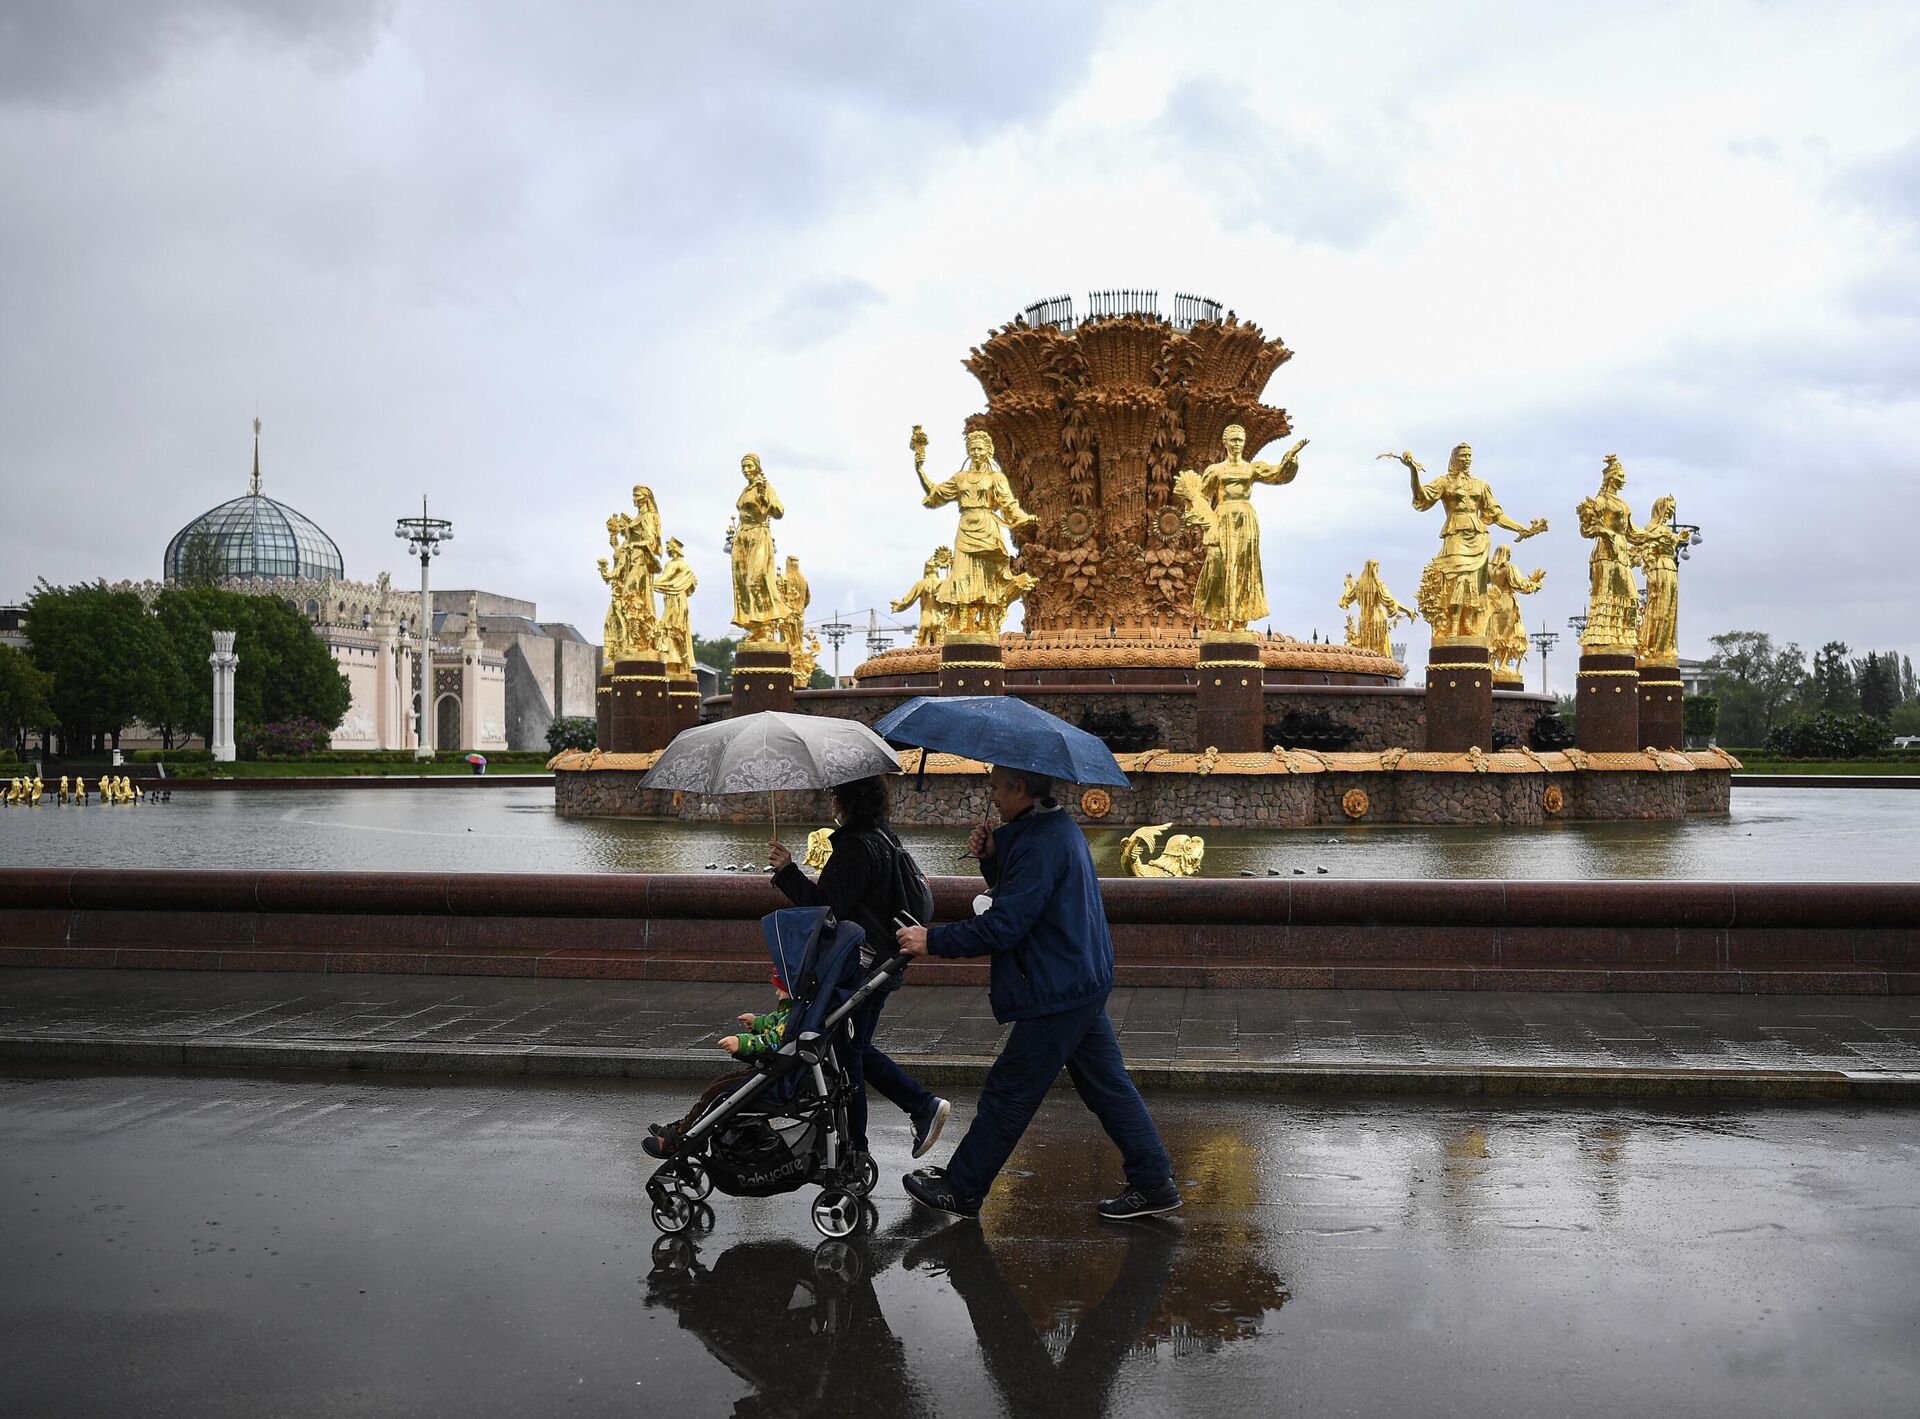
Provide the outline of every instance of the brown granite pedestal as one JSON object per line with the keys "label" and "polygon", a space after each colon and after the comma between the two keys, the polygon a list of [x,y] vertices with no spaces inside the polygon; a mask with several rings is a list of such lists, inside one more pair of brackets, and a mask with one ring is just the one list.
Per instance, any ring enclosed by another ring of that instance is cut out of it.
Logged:
{"label": "brown granite pedestal", "polygon": [[1460,753],[1472,748],[1490,750],[1493,733],[1493,669],[1488,646],[1469,644],[1434,645],[1429,649],[1425,695],[1426,751]]}
{"label": "brown granite pedestal", "polygon": [[1004,692],[1005,672],[998,637],[950,636],[942,642],[939,675],[939,693],[944,696],[957,695],[997,695]]}
{"label": "brown granite pedestal", "polygon": [[1635,655],[1627,651],[1582,652],[1576,679],[1576,747],[1587,753],[1626,753],[1643,747],[1639,729],[1638,674]]}
{"label": "brown granite pedestal", "polygon": [[697,678],[691,675],[670,675],[668,685],[669,714],[668,718],[670,734],[675,735],[699,723],[701,698]]}
{"label": "brown granite pedestal", "polygon": [[1264,749],[1263,728],[1264,702],[1264,670],[1255,638],[1229,638],[1216,635],[1203,639],[1196,667],[1195,742],[1202,749],[1213,747],[1224,753],[1259,753]]}
{"label": "brown granite pedestal", "polygon": [[606,747],[616,753],[643,753],[663,748],[671,737],[667,694],[668,684],[664,663],[657,659],[635,659],[617,661],[611,679],[610,742]]}
{"label": "brown granite pedestal", "polygon": [[742,642],[736,653],[732,674],[732,697],[730,714],[734,717],[764,711],[793,713],[795,708],[792,657],[787,648],[776,643]]}
{"label": "brown granite pedestal", "polygon": [[596,674],[595,713],[596,735],[596,747],[610,750],[612,739],[611,722],[612,692],[607,669],[601,668]]}
{"label": "brown granite pedestal", "polygon": [[1638,665],[1638,747],[1677,750],[1684,748],[1683,686],[1676,665],[1643,664]]}

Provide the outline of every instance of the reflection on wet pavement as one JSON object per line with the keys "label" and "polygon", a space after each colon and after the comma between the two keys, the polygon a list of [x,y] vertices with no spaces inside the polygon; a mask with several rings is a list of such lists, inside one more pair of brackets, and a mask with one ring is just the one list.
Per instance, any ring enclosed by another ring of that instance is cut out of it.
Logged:
{"label": "reflection on wet pavement", "polygon": [[[558,818],[549,788],[529,786],[471,792],[422,789],[360,790],[182,791],[169,804],[125,810],[48,806],[0,815],[0,865],[553,872],[677,872],[749,868],[764,862],[769,826]],[[1736,788],[1731,816],[1676,822],[1553,823],[1537,828],[1349,826],[1270,831],[1208,830],[1205,875],[1437,878],[1905,881],[1913,876],[1911,843],[1920,826],[1920,791]],[[971,873],[957,830],[906,828],[902,835],[927,871],[936,874]],[[1101,872],[1117,875],[1123,827],[1088,832]]]}
{"label": "reflection on wet pavement", "polygon": [[0,1414],[309,1414],[1036,1415],[1281,1414],[1908,1415],[1920,1376],[1913,1351],[1920,1230],[1916,1111],[1814,1106],[1696,1108],[1153,1095],[1188,1206],[1173,1219],[1103,1224],[1089,1206],[1119,1178],[1112,1147],[1071,1100],[1046,1106],[975,1224],[917,1211],[896,1189],[910,1161],[898,1118],[876,1115],[883,1179],[868,1226],[848,1241],[821,1243],[807,1221],[811,1192],[756,1200],[715,1196],[711,1231],[662,1241],[648,1224],[638,1123],[677,1110],[684,1090],[616,1084],[456,1084],[424,1080],[42,1073],[0,1077]]}

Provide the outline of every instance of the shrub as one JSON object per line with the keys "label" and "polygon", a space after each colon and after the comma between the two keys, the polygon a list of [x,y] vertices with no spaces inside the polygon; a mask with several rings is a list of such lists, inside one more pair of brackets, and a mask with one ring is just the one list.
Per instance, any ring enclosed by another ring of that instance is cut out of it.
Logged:
{"label": "shrub", "polygon": [[149,750],[131,751],[124,756],[129,763],[160,763],[171,765],[212,763],[212,752],[206,749],[190,750],[181,749],[169,750]]}
{"label": "shrub", "polygon": [[1688,741],[1707,741],[1713,737],[1718,724],[1719,702],[1714,695],[1696,695],[1683,697],[1683,736]]}
{"label": "shrub", "polygon": [[325,750],[329,739],[329,731],[316,720],[298,717],[288,720],[243,728],[239,736],[238,751],[241,757],[250,760],[281,760],[309,758]]}
{"label": "shrub", "polygon": [[590,750],[597,747],[597,724],[594,718],[582,716],[569,716],[554,719],[549,725],[546,735],[549,750],[554,753],[566,750]]}
{"label": "shrub", "polygon": [[1889,747],[1892,735],[1887,722],[1867,715],[1822,711],[1812,715],[1796,715],[1776,728],[1767,736],[1766,751],[1798,758],[1834,760],[1849,759],[1881,752]]}

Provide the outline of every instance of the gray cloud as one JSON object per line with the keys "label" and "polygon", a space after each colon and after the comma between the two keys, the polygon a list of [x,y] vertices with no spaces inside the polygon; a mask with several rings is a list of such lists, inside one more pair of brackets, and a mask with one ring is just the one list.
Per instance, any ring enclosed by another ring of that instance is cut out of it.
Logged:
{"label": "gray cloud", "polygon": [[1363,246],[1400,212],[1402,205],[1396,166],[1386,154],[1399,154],[1416,141],[1410,128],[1353,135],[1337,153],[1306,137],[1283,131],[1255,112],[1241,92],[1224,90],[1218,77],[1194,77],[1174,86],[1154,130],[1163,150],[1188,170],[1230,174],[1238,198],[1218,209],[1228,228],[1255,226],[1302,241],[1344,248]]}
{"label": "gray cloud", "polygon": [[768,315],[756,323],[755,331],[764,341],[791,350],[803,349],[832,340],[847,331],[868,311],[887,302],[884,294],[868,282],[857,277],[844,275],[817,278],[790,289]]}
{"label": "gray cloud", "polygon": [[135,6],[119,0],[13,0],[0,11],[0,104],[86,105],[107,100],[158,73],[175,53],[225,37],[298,50],[323,69],[348,67],[366,58],[391,7],[391,0],[310,0],[306,3],[262,3],[258,0],[142,0]]}

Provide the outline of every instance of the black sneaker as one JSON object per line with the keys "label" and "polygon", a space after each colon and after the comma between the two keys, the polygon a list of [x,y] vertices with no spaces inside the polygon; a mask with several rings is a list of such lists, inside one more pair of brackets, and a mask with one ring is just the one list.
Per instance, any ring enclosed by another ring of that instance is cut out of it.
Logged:
{"label": "black sneaker", "polygon": [[955,1192],[947,1180],[944,1169],[930,1167],[917,1170],[902,1177],[903,1187],[915,1201],[927,1207],[959,1217],[973,1218],[979,1215],[983,1199],[963,1197]]}
{"label": "black sneaker", "polygon": [[926,1115],[913,1121],[913,1141],[912,1156],[917,1159],[930,1151],[935,1144],[951,1112],[951,1103],[948,1099],[935,1097],[933,1109]]}
{"label": "black sneaker", "polygon": [[1115,1197],[1099,1201],[1096,1208],[1100,1216],[1110,1220],[1123,1220],[1172,1212],[1183,1206],[1183,1200],[1175,1183],[1169,1179],[1159,1184],[1145,1189],[1130,1185]]}

